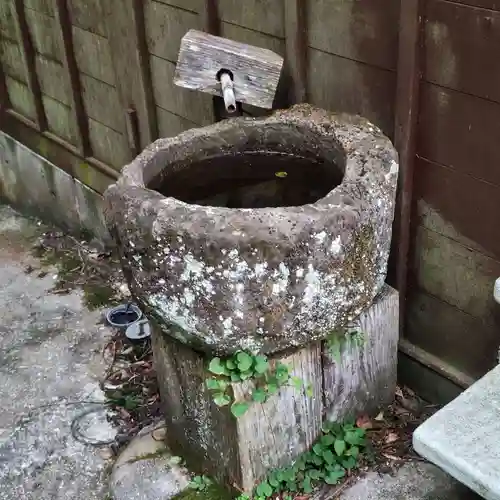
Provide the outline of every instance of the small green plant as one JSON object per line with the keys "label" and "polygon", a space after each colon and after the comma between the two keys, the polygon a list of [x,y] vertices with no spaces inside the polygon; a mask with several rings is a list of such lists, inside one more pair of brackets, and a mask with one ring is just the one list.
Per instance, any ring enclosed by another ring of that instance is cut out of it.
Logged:
{"label": "small green plant", "polygon": [[141,404],[141,400],[139,396],[135,394],[126,394],[119,391],[111,391],[106,393],[110,404],[121,407],[128,411],[132,411],[138,409]]}
{"label": "small green plant", "polygon": [[365,450],[367,443],[365,430],[357,427],[354,423],[337,424],[327,422],[322,429],[322,434],[311,449],[299,457],[291,467],[273,470],[255,489],[254,496],[240,495],[237,500],[261,500],[278,497],[287,500],[292,500],[292,495],[312,493],[315,487],[322,483],[333,485],[338,484],[350,470],[358,467],[360,456]]}
{"label": "small green plant", "polygon": [[[208,371],[217,376],[206,380],[206,386],[213,394],[213,400],[215,404],[222,407],[231,404],[231,412],[235,417],[239,417],[246,413],[252,402],[264,403],[283,386],[289,385],[301,390],[305,385],[300,378],[291,376],[289,369],[285,364],[278,363],[273,369],[265,355],[254,355],[243,351],[239,351],[229,358],[223,359],[216,357],[209,362]],[[228,392],[231,383],[242,382],[248,380],[255,381],[255,387],[244,401],[233,402]],[[310,386],[305,388],[307,394],[311,395],[312,390]]]}
{"label": "small green plant", "polygon": [[352,344],[359,347],[363,346],[365,342],[365,338],[362,332],[356,329],[344,328],[333,331],[326,339],[327,350],[330,357],[337,362],[340,362],[341,357],[347,343],[350,340]]}
{"label": "small green plant", "polygon": [[206,490],[211,486],[213,485],[213,480],[209,477],[205,475],[201,475],[203,476],[197,476],[193,477],[191,481],[188,483],[188,487],[193,490],[195,490],[201,492]]}

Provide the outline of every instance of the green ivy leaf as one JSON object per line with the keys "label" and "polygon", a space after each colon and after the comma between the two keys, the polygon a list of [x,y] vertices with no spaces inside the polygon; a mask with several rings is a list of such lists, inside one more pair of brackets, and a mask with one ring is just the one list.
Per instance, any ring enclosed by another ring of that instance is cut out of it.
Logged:
{"label": "green ivy leaf", "polygon": [[301,378],[294,376],[295,377],[291,377],[291,382],[293,387],[297,390],[301,390],[304,384]]}
{"label": "green ivy leaf", "polygon": [[345,471],[340,468],[337,469],[329,472],[327,476],[324,479],[325,482],[330,485],[338,484],[338,483],[345,475]]}
{"label": "green ivy leaf", "polygon": [[343,440],[337,439],[334,443],[334,448],[337,455],[340,456],[345,452],[346,448],[346,442]]}
{"label": "green ivy leaf", "polygon": [[309,397],[313,397],[314,393],[313,389],[313,385],[311,383],[306,386],[306,395]]}
{"label": "green ivy leaf", "polygon": [[270,382],[267,386],[267,393],[270,395],[277,393],[279,388],[277,384],[271,383]]}
{"label": "green ivy leaf", "polygon": [[331,446],[334,442],[335,441],[334,437],[330,434],[323,435],[320,439],[321,444],[326,447]]}
{"label": "green ivy leaf", "polygon": [[280,482],[277,478],[275,472],[273,475],[273,473],[269,475],[268,482],[271,487],[276,488],[279,486]]}
{"label": "green ivy leaf", "polygon": [[277,379],[280,384],[287,382],[290,377],[289,373],[289,369],[286,365],[279,363],[276,368],[275,375]]}
{"label": "green ivy leaf", "polygon": [[257,388],[259,389],[255,389],[252,393],[252,400],[258,403],[264,403],[267,399],[267,394],[263,389]]}
{"label": "green ivy leaf", "polygon": [[222,364],[220,357],[216,357],[211,360],[208,368],[211,373],[218,375],[228,375],[226,367]]}
{"label": "green ivy leaf", "polygon": [[321,471],[317,469],[312,469],[307,472],[307,476],[313,480],[319,480],[322,476],[323,475]]}
{"label": "green ivy leaf", "polygon": [[273,493],[273,489],[272,488],[267,481],[264,481],[258,485],[256,489],[256,491],[257,495],[262,496],[266,498],[270,497]]}
{"label": "green ivy leaf", "polygon": [[230,377],[232,382],[240,382],[241,380],[240,374],[235,372],[231,372],[231,373]]}
{"label": "green ivy leaf", "polygon": [[325,434],[327,434],[331,432],[333,423],[327,421],[322,424],[322,432]]}
{"label": "green ivy leaf", "polygon": [[226,368],[231,371],[236,369],[236,365],[234,361],[231,359],[227,359],[225,363]]}
{"label": "green ivy leaf", "polygon": [[366,430],[362,428],[356,428],[355,431],[354,431],[358,438],[363,439],[366,437]]}
{"label": "green ivy leaf", "polygon": [[345,431],[354,431],[359,428],[357,428],[354,420],[350,419],[344,422],[343,426],[342,426]]}
{"label": "green ivy leaf", "polygon": [[346,455],[353,457],[355,459],[357,459],[359,455],[360,451],[359,447],[357,446],[352,446],[346,453]]}
{"label": "green ivy leaf", "polygon": [[335,457],[331,450],[325,450],[323,453],[323,458],[327,464],[331,465],[332,464],[336,461]]}
{"label": "green ivy leaf", "polygon": [[239,351],[236,356],[237,362],[237,366],[240,371],[241,372],[245,372],[249,371],[253,363],[253,358],[249,354],[242,351]]}
{"label": "green ivy leaf", "polygon": [[316,455],[321,456],[323,456],[324,449],[322,445],[320,443],[316,443],[313,447],[313,451]]}
{"label": "green ivy leaf", "polygon": [[250,379],[252,376],[252,372],[250,371],[245,371],[247,372],[242,372],[240,373],[240,377],[242,381]]}
{"label": "green ivy leaf", "polygon": [[345,469],[349,470],[355,468],[357,463],[356,459],[352,456],[350,456],[350,457],[342,461],[342,465]]}
{"label": "green ivy leaf", "polygon": [[301,487],[302,486],[303,491],[307,494],[312,493],[313,489],[311,481],[311,478],[307,477],[303,480]]}
{"label": "green ivy leaf", "polygon": [[236,402],[232,404],[231,409],[231,413],[237,418],[238,418],[242,416],[246,413],[249,408],[249,404],[247,402],[243,402],[237,403]]}
{"label": "green ivy leaf", "polygon": [[124,400],[124,408],[127,410],[134,410],[138,408],[139,404],[138,400],[133,396],[126,396]]}
{"label": "green ivy leaf", "polygon": [[288,174],[286,171],[277,171],[279,172],[275,172],[275,176],[279,178],[286,178]]}
{"label": "green ivy leaf", "polygon": [[216,405],[220,407],[227,406],[230,402],[231,401],[229,396],[224,393],[220,392],[221,393],[215,393],[213,397],[213,400]]}
{"label": "green ivy leaf", "polygon": [[266,373],[269,369],[269,363],[266,357],[261,355],[259,355],[255,357],[255,365],[254,369],[256,373],[261,374],[262,374]]}
{"label": "green ivy leaf", "polygon": [[353,445],[363,445],[365,442],[364,434],[362,435],[355,430],[354,430],[346,432],[345,438],[344,438],[347,443]]}
{"label": "green ivy leaf", "polygon": [[207,388],[210,390],[219,390],[219,380],[212,378],[208,379],[207,379],[205,383]]}

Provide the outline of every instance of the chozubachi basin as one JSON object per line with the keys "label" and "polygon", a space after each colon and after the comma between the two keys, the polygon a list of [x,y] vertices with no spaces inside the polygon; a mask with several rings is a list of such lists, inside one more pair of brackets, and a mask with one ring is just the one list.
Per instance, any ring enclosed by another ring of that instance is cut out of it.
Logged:
{"label": "chozubachi basin", "polygon": [[148,316],[155,319],[165,333],[199,350],[224,355],[240,350],[269,353],[304,345],[346,324],[369,306],[384,284],[390,245],[398,171],[398,156],[392,144],[377,127],[361,117],[331,113],[306,105],[299,105],[264,118],[235,118],[202,128],[192,129],[175,137],[158,139],[122,170],[121,178],[105,193],[107,222],[118,245],[121,258],[134,298]]}

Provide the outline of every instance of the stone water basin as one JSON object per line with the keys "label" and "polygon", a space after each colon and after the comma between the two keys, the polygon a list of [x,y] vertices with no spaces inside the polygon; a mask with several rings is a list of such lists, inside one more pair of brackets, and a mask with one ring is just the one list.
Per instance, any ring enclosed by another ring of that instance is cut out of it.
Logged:
{"label": "stone water basin", "polygon": [[320,339],[349,322],[369,306],[384,284],[390,245],[398,170],[398,156],[392,144],[377,127],[361,117],[334,114],[306,105],[299,105],[265,118],[236,118],[156,141],[123,169],[121,178],[105,192],[107,223],[119,247],[122,264],[135,300],[166,334],[203,351],[225,355],[241,349],[269,354]]}

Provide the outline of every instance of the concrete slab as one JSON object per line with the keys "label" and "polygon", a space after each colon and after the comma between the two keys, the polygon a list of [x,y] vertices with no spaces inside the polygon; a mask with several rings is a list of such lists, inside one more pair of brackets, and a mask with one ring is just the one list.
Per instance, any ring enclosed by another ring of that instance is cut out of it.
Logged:
{"label": "concrete slab", "polygon": [[413,438],[414,447],[417,452],[486,499],[491,500],[500,500],[500,448],[498,444],[500,436],[500,366],[498,366],[473,385],[458,397],[430,418],[415,431]]}
{"label": "concrete slab", "polygon": [[[29,251],[32,243],[41,229],[35,223],[17,215],[13,210],[0,205],[0,500],[103,500],[106,496],[109,463],[101,455],[100,448],[79,442],[82,436],[91,442],[112,440],[116,432],[107,421],[102,402],[104,398],[98,383],[106,368],[101,352],[111,333],[108,328],[97,324],[101,314],[85,310],[79,290],[67,295],[54,295],[49,293],[53,282],[55,270],[49,269],[47,276],[39,277],[37,272],[25,273],[27,266],[38,266]],[[85,417],[80,420],[73,420],[84,413]]]}
{"label": "concrete slab", "polygon": [[114,500],[167,500],[173,498],[186,488],[191,479],[185,470],[178,466],[166,448],[164,442],[155,437],[154,428],[143,430],[122,452],[115,463],[110,481],[110,488]]}
{"label": "concrete slab", "polygon": [[448,475],[432,464],[420,462],[414,462],[403,465],[395,475],[383,475],[373,472],[368,474],[344,492],[340,496],[324,497],[324,500],[330,499],[349,500],[481,500],[475,494],[459,483],[455,481]]}

